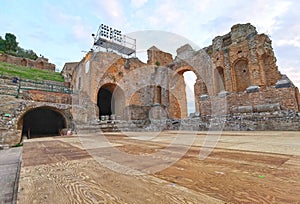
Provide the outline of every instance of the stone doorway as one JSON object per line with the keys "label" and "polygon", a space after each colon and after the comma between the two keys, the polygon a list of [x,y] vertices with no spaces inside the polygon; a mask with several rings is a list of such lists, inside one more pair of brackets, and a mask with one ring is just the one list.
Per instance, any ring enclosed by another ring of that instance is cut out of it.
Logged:
{"label": "stone doorway", "polygon": [[196,75],[196,73],[191,66],[184,66],[177,69],[175,74],[172,78],[170,84],[172,84],[172,88],[170,90],[169,100],[170,100],[168,112],[170,118],[186,118],[192,113],[199,112],[199,99],[201,91],[200,89],[199,80],[200,77]]}
{"label": "stone doorway", "polygon": [[27,136],[27,138],[33,138],[49,136],[56,136],[60,135],[60,131],[65,128],[66,128],[66,121],[63,115],[59,112],[55,110],[48,107],[39,107],[41,108],[37,108],[30,110],[26,113],[24,115],[22,119],[23,126],[22,129],[22,136]]}
{"label": "stone doorway", "polygon": [[98,92],[97,103],[98,109],[99,107],[99,119],[101,119],[101,116],[107,116],[111,117],[113,115],[123,118],[124,112],[124,97],[125,99],[124,93],[121,88],[119,88],[116,84],[108,83],[103,85],[102,85]]}

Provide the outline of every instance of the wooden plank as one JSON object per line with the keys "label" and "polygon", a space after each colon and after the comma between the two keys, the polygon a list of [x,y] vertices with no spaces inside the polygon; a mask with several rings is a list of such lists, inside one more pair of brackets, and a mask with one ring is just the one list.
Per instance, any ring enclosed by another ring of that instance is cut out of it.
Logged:
{"label": "wooden plank", "polygon": [[[266,152],[260,150],[261,141],[270,141],[270,137],[274,136],[261,135],[261,140],[254,141],[250,136],[259,134],[250,132],[245,135],[235,135],[236,140],[232,139],[232,134],[222,137],[222,141],[205,160],[198,160],[200,145],[192,146],[186,154],[182,156],[180,160],[166,169],[151,175],[137,176],[121,174],[111,170],[101,165],[96,161],[79,145],[75,138],[63,138],[59,137],[46,141],[32,141],[24,144],[23,164],[21,172],[19,192],[19,203],[160,203],[298,203],[300,199],[300,179],[299,156],[291,151],[287,154],[272,152],[273,144],[269,142],[265,143]],[[162,138],[149,141],[137,139],[139,133],[133,133],[135,138],[123,136],[122,133],[106,134],[107,139],[121,151],[134,155],[148,154],[150,158],[153,153],[165,148],[174,137],[169,132],[162,133]],[[106,145],[92,150],[101,159],[112,159],[129,164],[134,161],[129,158],[113,158]],[[168,150],[174,154],[183,147],[179,145]],[[288,140],[297,142],[299,138],[291,133]],[[242,144],[244,149],[240,149],[235,145],[237,141]],[[258,148],[249,151],[247,144]],[[198,135],[198,141],[203,139],[206,135]],[[91,134],[88,140],[98,135]],[[189,133],[185,132],[183,136],[187,137]],[[280,146],[280,142],[276,142],[276,146]],[[234,145],[234,149],[230,149]]]}
{"label": "wooden plank", "polygon": [[12,148],[5,150],[1,150],[0,153],[0,203],[15,203],[16,201],[17,196],[17,192],[19,173],[21,163],[21,159],[22,147],[17,147],[19,148]]}

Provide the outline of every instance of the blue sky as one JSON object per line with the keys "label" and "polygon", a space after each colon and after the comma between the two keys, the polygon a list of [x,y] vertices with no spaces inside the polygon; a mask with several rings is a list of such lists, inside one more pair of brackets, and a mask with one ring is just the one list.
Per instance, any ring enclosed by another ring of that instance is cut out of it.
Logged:
{"label": "blue sky", "polygon": [[0,18],[0,34],[3,38],[6,32],[10,32],[15,34],[21,47],[33,50],[45,56],[61,70],[65,62],[81,60],[84,55],[83,51],[87,51],[92,47],[93,39],[90,34],[96,33],[100,24],[104,23],[120,30],[125,33],[148,30],[157,30],[175,33],[192,41],[200,47],[204,47],[210,44],[212,39],[218,35],[223,35],[229,32],[232,25],[239,23],[245,23],[249,22],[255,26],[259,33],[266,33],[271,37],[280,72],[288,75],[299,88],[300,84],[300,3],[296,0],[255,0],[251,1],[229,0],[160,0],[88,0],[82,1],[68,0],[0,0],[1,9]]}

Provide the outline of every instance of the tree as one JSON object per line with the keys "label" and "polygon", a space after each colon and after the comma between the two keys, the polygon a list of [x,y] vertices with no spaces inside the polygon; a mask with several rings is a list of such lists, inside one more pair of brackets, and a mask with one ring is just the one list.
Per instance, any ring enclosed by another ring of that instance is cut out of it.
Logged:
{"label": "tree", "polygon": [[3,37],[0,36],[0,51],[5,51],[5,40],[1,38]]}
{"label": "tree", "polygon": [[31,59],[36,60],[38,57],[36,53],[32,50],[26,50],[27,57]]}
{"label": "tree", "polygon": [[2,51],[6,53],[7,54],[19,57],[30,58],[28,59],[36,60],[38,57],[36,53],[32,50],[27,50],[22,48],[18,46],[18,42],[16,41],[16,37],[14,34],[10,33],[6,33],[5,35],[5,39],[2,39],[1,35],[0,38],[0,51]]}
{"label": "tree", "polygon": [[34,60],[36,60],[38,57],[36,53],[32,50],[26,50],[18,46],[17,48],[16,55],[18,57],[28,58]]}
{"label": "tree", "polygon": [[15,52],[17,51],[18,43],[16,40],[16,36],[15,35],[10,33],[6,33],[5,36],[5,51],[8,52]]}

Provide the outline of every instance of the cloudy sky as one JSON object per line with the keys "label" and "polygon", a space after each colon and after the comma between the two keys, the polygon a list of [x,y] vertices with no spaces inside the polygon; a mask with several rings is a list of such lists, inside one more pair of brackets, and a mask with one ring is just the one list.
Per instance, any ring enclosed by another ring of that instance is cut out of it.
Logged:
{"label": "cloudy sky", "polygon": [[201,48],[211,44],[211,40],[218,35],[223,35],[229,32],[232,25],[239,23],[245,23],[249,22],[255,26],[259,33],[266,33],[271,37],[279,69],[282,73],[287,74],[300,88],[300,3],[296,0],[255,0],[251,1],[229,0],[150,0],[86,0],[82,1],[68,0],[0,0],[1,5],[0,20],[0,34],[3,38],[5,33],[10,32],[15,34],[21,47],[33,50],[45,56],[61,70],[65,62],[81,60],[84,55],[83,51],[88,51],[92,46],[93,42],[92,33],[96,33],[100,24],[104,23],[120,30],[124,33],[130,33],[139,31],[152,30],[171,32],[189,39]]}

